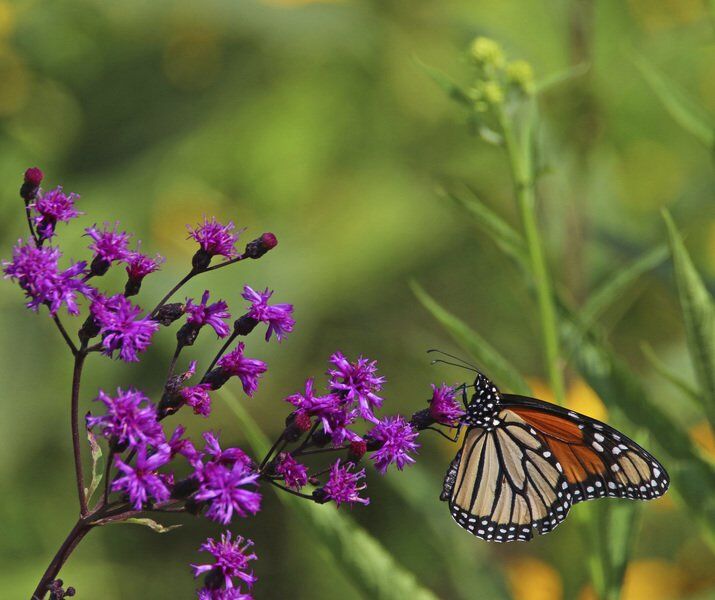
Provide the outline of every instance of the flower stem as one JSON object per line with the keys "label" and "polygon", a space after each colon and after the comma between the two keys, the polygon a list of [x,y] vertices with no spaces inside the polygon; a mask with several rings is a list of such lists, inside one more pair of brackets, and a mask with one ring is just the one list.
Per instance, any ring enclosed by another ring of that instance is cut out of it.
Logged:
{"label": "flower stem", "polygon": [[53,320],[62,336],[65,341],[70,349],[73,355],[76,356],[78,351],[77,348],[69,336],[61,321],[56,314],[52,316]]}
{"label": "flower stem", "polygon": [[223,355],[226,351],[232,342],[237,338],[239,334],[235,330],[227,339],[218,352],[206,370],[202,379],[202,381],[215,366],[218,361]]}
{"label": "flower stem", "polygon": [[263,477],[262,479],[267,482],[281,490],[289,493],[296,496],[313,501],[315,501],[314,497],[311,495],[304,494],[291,489],[279,484],[272,480],[268,478]]}
{"label": "flower stem", "polygon": [[539,232],[535,208],[535,178],[532,160],[532,135],[531,104],[526,118],[521,139],[517,137],[514,127],[501,106],[498,111],[498,117],[504,138],[519,209],[521,214],[532,269],[536,283],[539,309],[546,363],[551,387],[557,403],[562,406],[565,398],[563,376],[561,370],[558,330],[550,277],[543,248],[543,243]]}
{"label": "flower stem", "polygon": [[93,526],[87,523],[84,519],[80,519],[71,530],[51,561],[44,573],[32,595],[31,600],[42,600],[48,592],[49,585],[56,579],[60,570],[72,552]]}
{"label": "flower stem", "polygon": [[151,317],[154,317],[158,311],[179,289],[197,274],[196,270],[192,268],[192,270],[188,273],[170,290],[167,293],[150,313]]}
{"label": "flower stem", "polygon": [[206,268],[203,272],[207,272],[215,270],[234,264],[247,258],[246,254],[241,254],[235,258]]}
{"label": "flower stem", "polygon": [[81,516],[84,517],[88,514],[87,501],[85,494],[84,479],[81,457],[81,453],[79,431],[79,397],[81,377],[83,367],[86,356],[86,344],[83,344],[75,356],[72,384],[71,401],[71,428],[76,480]]}

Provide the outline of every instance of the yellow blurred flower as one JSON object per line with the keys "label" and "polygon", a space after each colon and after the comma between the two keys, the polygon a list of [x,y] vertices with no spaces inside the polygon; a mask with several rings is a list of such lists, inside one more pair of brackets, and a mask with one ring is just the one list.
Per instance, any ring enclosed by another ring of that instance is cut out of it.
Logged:
{"label": "yellow blurred flower", "polygon": [[627,569],[621,599],[626,600],[662,600],[680,598],[684,580],[682,571],[676,565],[660,559],[645,559],[631,562]]}
{"label": "yellow blurred flower", "polygon": [[560,600],[563,596],[563,588],[560,575],[553,567],[544,561],[533,557],[523,557],[509,564],[506,568],[507,579],[513,600]]}
{"label": "yellow blurred flower", "polygon": [[4,39],[7,38],[14,28],[15,18],[15,8],[8,2],[0,2],[0,39]]}
{"label": "yellow blurred flower", "polygon": [[473,61],[481,67],[498,69],[503,67],[505,63],[505,58],[501,46],[495,41],[489,38],[483,37],[477,37],[472,43],[470,47],[469,54]]}
{"label": "yellow blurred flower", "polygon": [[707,421],[703,420],[690,429],[690,435],[694,442],[706,453],[715,458],[715,434]]}
{"label": "yellow blurred flower", "polygon": [[[608,418],[608,412],[602,401],[590,386],[581,379],[577,379],[570,383],[567,389],[565,403],[568,408],[595,419],[606,422]],[[534,397],[551,403],[555,403],[555,399],[551,390],[548,384],[542,380],[537,378],[530,378],[526,380],[532,390]]]}
{"label": "yellow blurred flower", "polygon": [[567,391],[566,405],[570,409],[595,419],[606,422],[608,418],[608,412],[602,401],[591,387],[589,387],[583,380],[579,379],[573,382],[569,387]]}
{"label": "yellow blurred flower", "polygon": [[534,90],[534,75],[532,67],[527,61],[521,60],[517,60],[509,63],[507,66],[506,72],[508,80],[515,86],[528,95],[532,94]]}

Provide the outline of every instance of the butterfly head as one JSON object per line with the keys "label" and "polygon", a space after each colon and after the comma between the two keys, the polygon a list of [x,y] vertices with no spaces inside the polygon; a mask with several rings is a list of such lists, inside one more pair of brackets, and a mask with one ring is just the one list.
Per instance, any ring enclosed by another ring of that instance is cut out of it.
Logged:
{"label": "butterfly head", "polygon": [[474,392],[467,406],[467,414],[463,417],[463,421],[466,425],[483,427],[492,425],[496,414],[499,410],[501,396],[496,386],[482,373],[478,373],[474,381],[473,386]]}

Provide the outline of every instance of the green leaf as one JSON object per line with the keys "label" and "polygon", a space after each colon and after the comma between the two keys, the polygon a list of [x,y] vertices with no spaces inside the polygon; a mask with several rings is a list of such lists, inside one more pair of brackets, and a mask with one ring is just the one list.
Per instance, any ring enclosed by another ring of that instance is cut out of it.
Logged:
{"label": "green leaf", "polygon": [[441,71],[425,64],[418,57],[413,57],[415,64],[429,76],[447,95],[450,98],[470,109],[473,107],[473,102],[465,90],[455,83],[445,74]]}
{"label": "green leaf", "polygon": [[121,524],[123,523],[140,525],[147,527],[160,534],[167,533],[182,526],[179,524],[169,526],[165,526],[149,518],[128,518],[121,521],[111,521],[112,524]]}
{"label": "green leaf", "polygon": [[685,396],[693,400],[700,408],[701,400],[698,391],[686,381],[676,374],[671,371],[667,366],[657,355],[651,346],[644,342],[641,345],[641,351],[653,368],[655,372],[668,381],[683,392]]}
{"label": "green leaf", "polygon": [[495,381],[516,393],[530,395],[530,388],[515,368],[504,358],[485,340],[465,323],[444,309],[416,282],[412,280],[410,287],[417,298],[422,304],[443,326],[456,342],[462,346]]}
{"label": "green leaf", "polygon": [[700,391],[702,405],[711,425],[715,429],[715,306],[712,298],[703,283],[692,262],[681,237],[667,211],[663,211],[663,216],[667,225],[674,267],[677,290],[684,321],[687,343]]}
{"label": "green leaf", "polygon": [[[321,505],[283,493],[278,493],[280,500],[303,518],[305,524],[312,532],[312,539],[322,544],[356,588],[367,597],[382,600],[399,600],[407,598],[418,600],[438,600],[433,593],[420,585],[413,574],[395,561],[391,554],[373,537],[350,518],[332,506]],[[224,387],[219,392],[240,423],[249,443],[256,454],[263,455],[269,450],[270,443],[253,419],[233,394]]]}
{"label": "green leaf", "polygon": [[523,239],[520,234],[489,207],[480,200],[473,191],[464,186],[462,194],[458,194],[442,189],[437,190],[440,196],[448,198],[467,211],[476,221],[478,226],[490,235],[501,250],[513,258],[520,262],[528,263],[528,252]]}
{"label": "green leaf", "polygon": [[550,91],[555,87],[563,83],[583,75],[590,70],[590,64],[584,62],[556,72],[543,78],[535,83],[535,92],[537,95],[546,93]]}
{"label": "green leaf", "polygon": [[591,293],[589,298],[580,311],[580,316],[583,323],[589,326],[615,302],[617,302],[629,287],[644,274],[662,263],[668,257],[668,248],[664,244],[645,253],[629,265],[623,268],[618,268],[598,289]]}
{"label": "green leaf", "polygon": [[710,150],[715,149],[715,122],[712,116],[692,100],[686,92],[677,84],[663,74],[644,57],[635,53],[631,58],[650,87],[663,104],[673,119],[682,127],[693,135]]}
{"label": "green leaf", "polygon": [[90,484],[88,488],[85,488],[85,497],[88,503],[96,491],[103,477],[103,464],[101,463],[102,451],[93,433],[88,428],[87,433],[87,437],[89,442],[92,462],[92,476]]}

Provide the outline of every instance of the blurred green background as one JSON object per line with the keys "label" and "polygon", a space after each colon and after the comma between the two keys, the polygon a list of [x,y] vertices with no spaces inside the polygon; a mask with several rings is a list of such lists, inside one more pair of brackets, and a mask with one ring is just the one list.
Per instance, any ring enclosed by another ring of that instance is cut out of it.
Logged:
{"label": "blurred green background", "polygon": [[[457,209],[434,192],[440,183],[467,182],[499,213],[519,224],[503,152],[469,134],[463,114],[415,64],[414,57],[460,78],[467,71],[462,52],[474,35],[489,35],[502,43],[512,57],[528,59],[539,78],[574,64],[588,63],[588,72],[551,90],[540,102],[545,173],[540,184],[540,215],[552,273],[578,303],[629,260],[667,239],[659,209],[668,206],[709,289],[715,288],[715,205],[712,155],[673,121],[628,58],[636,50],[683,86],[706,109],[715,113],[715,17],[701,0],[555,1],[382,0],[317,2],[295,0],[171,2],[0,1],[0,225],[4,258],[25,230],[18,190],[24,168],[38,164],[46,173],[45,185],[81,193],[82,222],[59,228],[65,254],[80,260],[88,255],[81,227],[115,219],[143,241],[143,250],[169,257],[161,273],[147,280],[138,301],[148,307],[186,271],[194,245],[186,240],[185,225],[210,214],[248,228],[244,240],[274,230],[281,244],[264,259],[200,277],[185,292],[196,296],[207,286],[240,312],[242,283],[276,289],[275,300],[295,303],[298,326],[282,345],[249,339],[250,355],[267,360],[271,368],[255,399],[244,402],[268,435],[275,437],[288,410],[281,398],[299,389],[305,376],[320,376],[332,350],[376,358],[388,380],[386,410],[408,414],[424,405],[430,382],[462,380],[467,373],[429,366],[427,347],[460,352],[414,297],[407,284],[413,279],[492,342],[546,398],[538,316],[523,276]],[[26,598],[76,516],[68,417],[70,357],[48,319],[25,312],[20,291],[8,282],[0,288],[1,472],[4,492],[0,498],[2,598]],[[382,480],[371,472],[371,506],[347,511],[440,598],[589,599],[590,593],[582,533],[574,519],[527,545],[490,546],[459,530],[438,498],[443,475],[456,447],[425,435],[418,465]],[[94,530],[61,573],[82,598],[190,598],[195,587],[187,563],[198,560],[198,542],[221,529],[202,520],[181,519],[185,526],[164,536],[130,524]],[[645,340],[685,379],[693,380],[668,262],[646,276],[601,318],[612,346],[638,372],[649,391],[714,457],[715,440],[705,421],[646,363],[639,346]],[[714,556],[673,494],[646,505],[623,595],[624,599],[708,597],[715,587]],[[264,511],[232,529],[257,541],[257,598],[361,598],[361,594],[323,551],[301,521],[266,489]],[[81,411],[88,410],[97,389],[133,384],[156,396],[173,346],[173,333],[165,331],[138,366],[93,357],[86,372]],[[235,416],[218,400],[210,422],[192,420],[192,429],[221,428],[225,440],[245,443]],[[601,402],[580,379],[568,372],[570,404],[604,417]],[[210,360],[217,342],[206,332],[194,348],[196,359]],[[102,284],[120,286],[117,272]]]}

